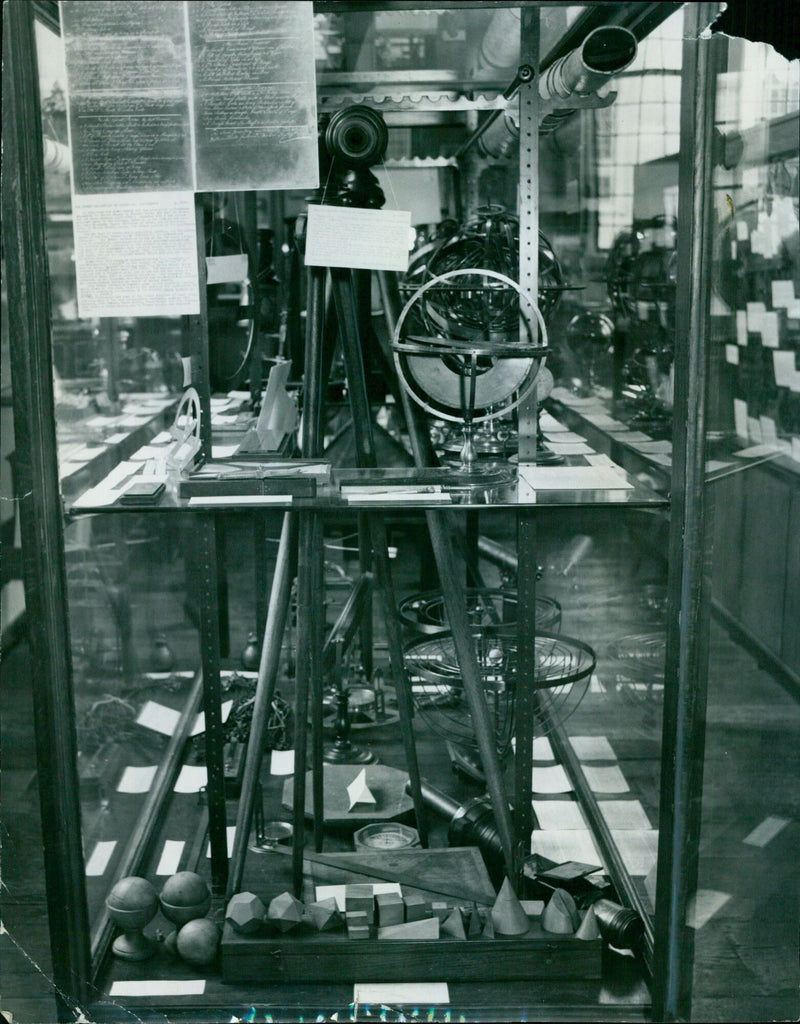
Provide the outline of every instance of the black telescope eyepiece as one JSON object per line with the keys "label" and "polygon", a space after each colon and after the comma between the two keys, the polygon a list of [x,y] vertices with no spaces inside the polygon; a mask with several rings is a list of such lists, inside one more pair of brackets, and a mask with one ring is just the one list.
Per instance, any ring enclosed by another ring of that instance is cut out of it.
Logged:
{"label": "black telescope eyepiece", "polygon": [[353,167],[369,167],[381,162],[385,155],[388,142],[388,129],[381,114],[368,106],[360,104],[341,109],[332,115],[325,130],[325,144],[331,156]]}

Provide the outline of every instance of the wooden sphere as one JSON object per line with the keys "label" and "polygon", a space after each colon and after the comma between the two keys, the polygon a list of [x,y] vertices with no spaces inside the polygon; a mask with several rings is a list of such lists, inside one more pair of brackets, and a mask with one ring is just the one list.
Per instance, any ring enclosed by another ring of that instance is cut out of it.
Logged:
{"label": "wooden sphere", "polygon": [[154,917],[158,907],[158,896],[154,887],[148,880],[137,876],[127,876],[116,883],[107,897],[106,904],[112,919],[121,927],[128,929],[142,928]]}
{"label": "wooden sphere", "polygon": [[220,929],[210,918],[198,918],[190,921],[179,930],[177,938],[177,951],[183,959],[194,966],[208,966],[215,960],[220,938]]}
{"label": "wooden sphere", "polygon": [[208,885],[202,877],[194,872],[184,871],[171,876],[164,884],[160,897],[162,913],[171,921],[179,927],[194,919],[204,917],[209,911],[211,904],[211,895]]}

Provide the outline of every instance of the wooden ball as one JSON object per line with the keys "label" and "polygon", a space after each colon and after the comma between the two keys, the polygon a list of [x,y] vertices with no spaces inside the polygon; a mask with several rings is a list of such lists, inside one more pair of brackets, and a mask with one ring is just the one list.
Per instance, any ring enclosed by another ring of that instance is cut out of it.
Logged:
{"label": "wooden ball", "polygon": [[194,966],[206,966],[212,964],[215,960],[220,939],[220,931],[217,925],[211,920],[207,918],[192,919],[179,930],[177,938],[177,951],[183,959]]}

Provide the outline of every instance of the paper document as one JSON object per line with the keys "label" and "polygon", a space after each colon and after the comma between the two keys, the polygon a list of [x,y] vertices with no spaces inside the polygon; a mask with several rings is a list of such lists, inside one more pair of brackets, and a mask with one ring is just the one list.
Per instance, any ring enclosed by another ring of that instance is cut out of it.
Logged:
{"label": "paper document", "polygon": [[361,269],[405,271],[408,265],[412,231],[409,211],[360,209],[356,208],[310,205],[308,211],[305,262],[307,266],[324,266]]}

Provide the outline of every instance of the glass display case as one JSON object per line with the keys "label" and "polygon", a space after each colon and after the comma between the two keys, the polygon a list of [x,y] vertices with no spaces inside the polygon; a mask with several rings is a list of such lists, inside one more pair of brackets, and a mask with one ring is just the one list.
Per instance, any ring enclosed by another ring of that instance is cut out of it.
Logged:
{"label": "glass display case", "polygon": [[[785,853],[797,836],[798,673],[800,419],[797,68],[764,46],[707,34],[718,4],[461,5],[314,4],[319,188],[195,192],[199,314],[81,318],[77,307],[65,49],[53,7],[11,0],[6,13],[4,231],[21,525],[32,648],[53,964],[59,1012],[208,1019],[358,1019],[381,1003],[381,1019],[501,1019],[603,1015],[603,1019],[725,1019],[725,1013],[791,1014],[796,867]],[[408,209],[414,237],[406,271],[305,264],[311,209],[326,206],[353,213]],[[747,960],[753,982],[739,994],[732,949]],[[369,985],[411,985],[407,998]]]}

